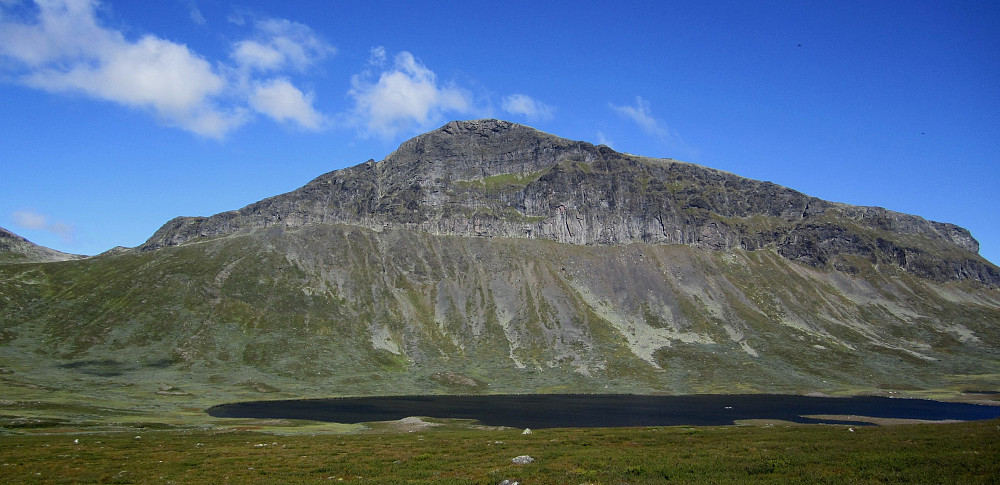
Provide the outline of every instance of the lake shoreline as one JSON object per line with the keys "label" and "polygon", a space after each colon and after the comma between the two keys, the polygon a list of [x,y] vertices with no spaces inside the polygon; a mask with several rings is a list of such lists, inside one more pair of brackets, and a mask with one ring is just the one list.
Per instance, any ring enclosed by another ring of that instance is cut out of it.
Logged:
{"label": "lake shoreline", "polygon": [[503,394],[499,395],[455,395],[352,397],[292,400],[253,401],[224,404],[210,407],[204,412],[216,418],[294,419],[354,424],[368,422],[393,421],[411,417],[425,417],[443,419],[470,419],[486,425],[522,428],[666,426],[675,425],[706,426],[734,424],[739,421],[777,420],[798,423],[869,425],[880,422],[939,422],[981,420],[1000,417],[1000,405],[880,396],[829,397],[774,394],[731,394],[657,395],[625,394]]}

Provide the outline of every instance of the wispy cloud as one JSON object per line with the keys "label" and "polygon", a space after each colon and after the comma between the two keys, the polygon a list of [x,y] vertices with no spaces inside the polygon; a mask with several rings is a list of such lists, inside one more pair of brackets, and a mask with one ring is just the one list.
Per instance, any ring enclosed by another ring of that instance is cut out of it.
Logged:
{"label": "wispy cloud", "polygon": [[597,136],[598,144],[607,146],[613,148],[614,142],[605,135],[602,131],[598,131]]}
{"label": "wispy cloud", "polygon": [[72,225],[60,221],[52,222],[49,221],[50,217],[32,210],[19,210],[12,213],[12,217],[14,224],[22,228],[49,232],[60,236],[64,242],[72,242],[74,238],[75,230]]}
{"label": "wispy cloud", "polygon": [[[3,73],[25,85],[54,93],[74,93],[152,112],[162,122],[206,137],[219,138],[249,121],[253,110],[279,121],[292,121],[312,130],[318,126],[318,115],[312,104],[312,97],[295,88],[286,78],[256,79],[251,72],[274,74],[286,69],[301,71],[334,52],[333,48],[314,35],[308,27],[283,19],[253,20],[254,32],[250,39],[233,43],[231,58],[236,65],[213,64],[186,46],[149,34],[135,40],[128,39],[119,31],[103,26],[97,16],[98,6],[95,0],[38,0],[35,21],[21,21],[26,15],[4,15],[8,8],[19,8],[0,3],[0,57],[12,62],[0,63]],[[282,112],[267,102],[278,98],[290,99],[299,104]],[[199,22],[200,12],[192,3],[192,20]],[[301,103],[309,103],[308,109],[302,109]]]}
{"label": "wispy cloud", "polygon": [[635,106],[608,104],[612,109],[622,115],[632,120],[639,125],[642,130],[649,134],[665,138],[670,136],[670,132],[668,128],[658,120],[652,116],[649,102],[645,100],[640,96],[636,96],[635,102]]}
{"label": "wispy cloud", "polygon": [[653,116],[649,102],[640,96],[636,96],[634,105],[617,105],[609,103],[611,109],[636,123],[643,132],[654,137],[673,150],[678,150],[688,156],[698,156],[699,150],[685,142],[681,136],[671,129],[659,119]]}
{"label": "wispy cloud", "polygon": [[191,19],[196,25],[203,26],[207,24],[207,20],[202,13],[195,3],[192,1],[189,6],[189,14]]}
{"label": "wispy cloud", "polygon": [[397,54],[388,67],[384,48],[372,49],[369,69],[353,77],[348,95],[354,100],[354,107],[350,114],[351,122],[362,130],[363,134],[390,137],[400,132],[416,128],[425,128],[433,123],[440,122],[445,113],[468,113],[471,109],[471,95],[453,84],[439,84],[435,73],[406,51]]}
{"label": "wispy cloud", "polygon": [[538,101],[527,95],[523,94],[513,94],[503,98],[502,103],[502,107],[506,112],[517,115],[521,115],[530,121],[545,121],[553,119],[554,108],[548,105]]}
{"label": "wispy cloud", "polygon": [[240,68],[267,71],[287,69],[302,71],[329,56],[336,54],[337,50],[314,33],[312,29],[303,24],[284,19],[267,18],[254,20],[254,34],[252,38],[235,42],[231,56]]}

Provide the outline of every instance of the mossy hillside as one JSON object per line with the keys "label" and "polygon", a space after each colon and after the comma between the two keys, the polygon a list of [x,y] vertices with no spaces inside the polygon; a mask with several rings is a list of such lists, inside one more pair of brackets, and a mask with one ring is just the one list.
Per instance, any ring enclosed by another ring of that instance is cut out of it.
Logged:
{"label": "mossy hillside", "polygon": [[[83,399],[104,411],[87,414],[102,419],[126,409],[167,416],[186,416],[182,410],[242,399],[465,392],[858,392],[957,393],[972,386],[986,390],[998,387],[998,297],[995,289],[968,283],[939,284],[896,269],[872,268],[862,277],[795,264],[769,250],[710,252],[680,245],[576,246],[537,240],[440,236],[392,228],[378,232],[344,224],[254,231],[145,252],[126,252],[74,262],[0,265],[3,329],[0,345],[0,386],[16,402],[37,400],[60,405]],[[480,385],[455,390],[465,376]]]}
{"label": "mossy hillside", "polygon": [[[511,429],[474,429],[467,424],[432,422],[435,426],[401,432],[402,423],[374,423],[365,432],[343,427],[339,430],[356,434],[331,435],[332,426],[241,420],[232,424],[238,431],[188,430],[183,432],[145,429],[89,434],[64,434],[5,436],[0,445],[5,466],[0,483],[145,483],[149,482],[214,483],[226,482],[253,483],[275,482],[292,483],[346,482],[363,484],[410,483],[497,484],[505,480],[532,483],[989,483],[998,475],[996,421],[964,423],[860,427],[774,423],[740,426],[537,430],[528,436]],[[513,456],[530,455],[535,461],[527,465],[513,464]],[[298,428],[296,436],[283,434]]]}

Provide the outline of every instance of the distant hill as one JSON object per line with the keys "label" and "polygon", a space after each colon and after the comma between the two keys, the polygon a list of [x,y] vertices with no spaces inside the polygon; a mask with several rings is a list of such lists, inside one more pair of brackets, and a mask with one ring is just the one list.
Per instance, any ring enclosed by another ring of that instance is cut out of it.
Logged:
{"label": "distant hill", "polygon": [[236,399],[394,394],[530,392],[770,392],[848,394],[893,392],[924,396],[956,395],[968,389],[1000,390],[1000,269],[977,254],[978,244],[964,228],[873,207],[859,207],[820,200],[787,188],[688,163],[635,156],[496,120],[454,122],[408,141],[387,158],[324,174],[297,190],[210,217],[179,217],[168,222],[139,247],[63,263],[0,264],[0,389],[47,402],[76,402],[78,395],[103,406],[147,410],[193,408]]}
{"label": "distant hill", "polygon": [[20,236],[0,227],[0,262],[46,262],[63,261],[82,258],[83,256],[74,255],[60,252],[52,249],[37,245]]}

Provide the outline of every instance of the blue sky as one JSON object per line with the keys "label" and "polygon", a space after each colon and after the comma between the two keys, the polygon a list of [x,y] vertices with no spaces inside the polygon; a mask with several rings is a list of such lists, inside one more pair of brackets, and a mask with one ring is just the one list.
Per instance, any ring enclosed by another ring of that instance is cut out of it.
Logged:
{"label": "blue sky", "polygon": [[527,124],[555,135],[609,145],[620,151],[688,161],[779,184],[832,201],[883,207],[967,227],[981,243],[981,255],[1000,263],[1000,35],[1000,5],[996,2],[669,2],[400,2],[163,0],[155,2],[78,0],[0,1],[0,225],[40,244],[76,254],[95,254],[118,245],[138,246],[172,216],[211,215],[297,188],[322,173],[386,156],[402,141],[452,120],[494,117]]}

